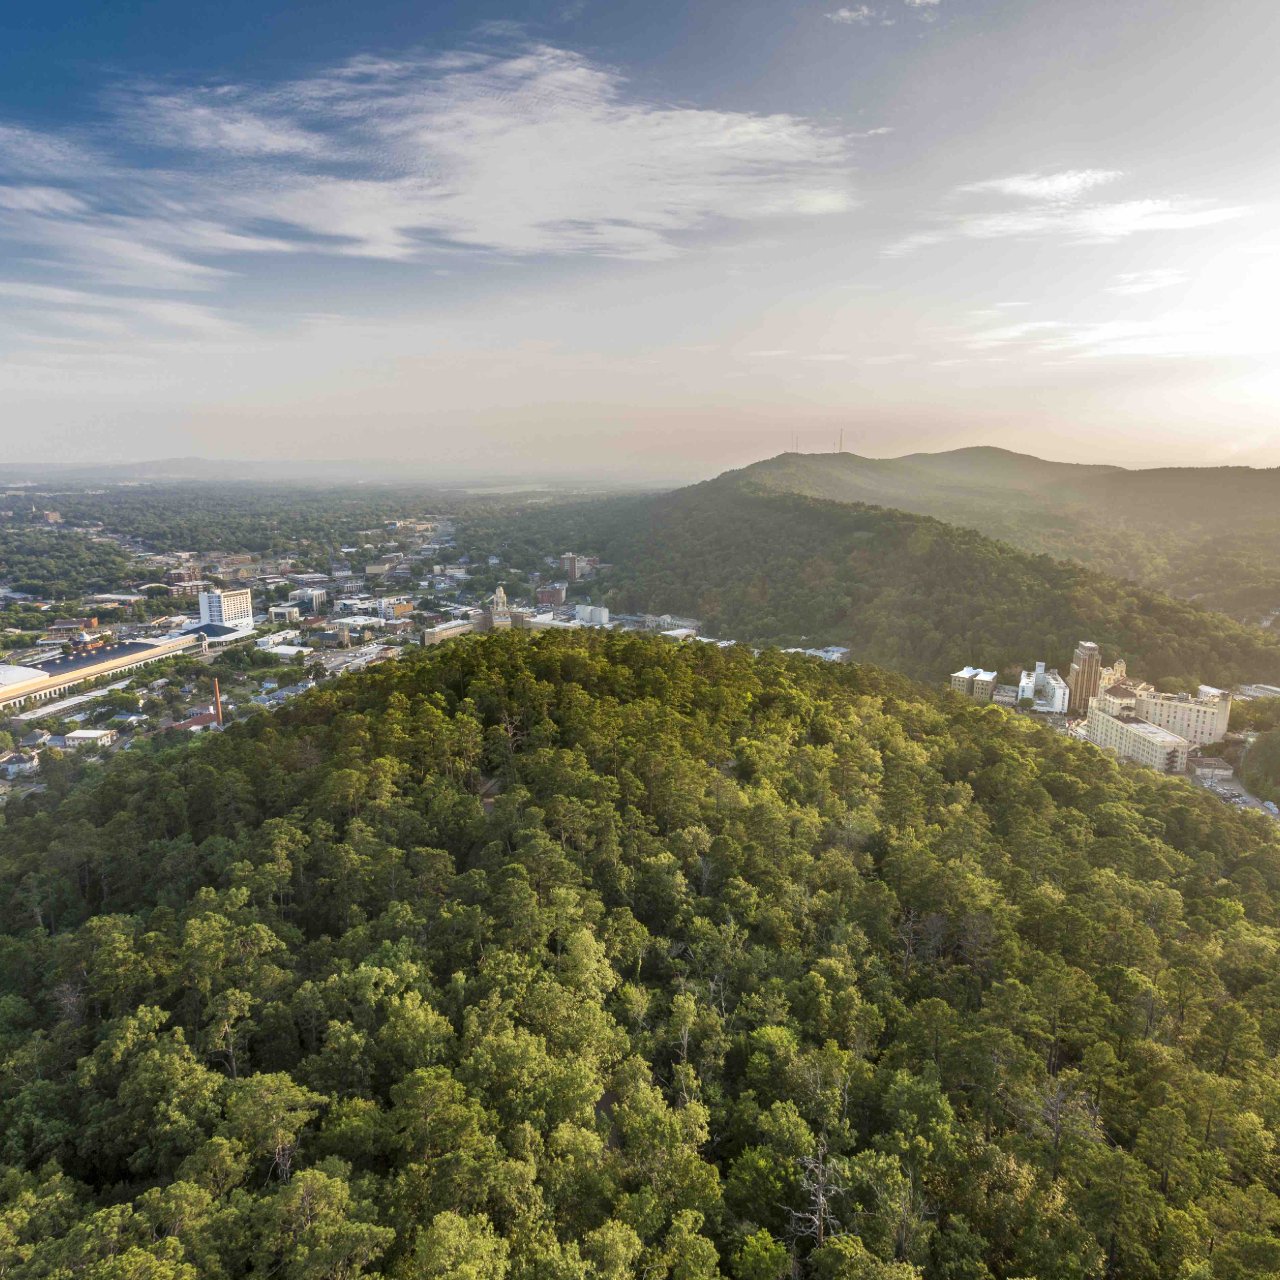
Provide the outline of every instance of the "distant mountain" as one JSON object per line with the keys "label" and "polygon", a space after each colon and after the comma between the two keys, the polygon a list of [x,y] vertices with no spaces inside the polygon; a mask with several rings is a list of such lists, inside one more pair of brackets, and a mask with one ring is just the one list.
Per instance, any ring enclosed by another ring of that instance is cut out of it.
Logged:
{"label": "distant mountain", "polygon": [[851,454],[784,454],[734,473],[760,490],[894,507],[973,527],[1022,549],[1072,559],[1255,621],[1280,608],[1280,470],[1233,467],[1132,470],[1111,466],[1057,463],[1000,449],[982,447],[885,459],[866,458]]}
{"label": "distant mountain", "polygon": [[[760,644],[849,646],[855,657],[933,680],[971,661],[1006,669],[1041,658],[1064,668],[1078,639],[1095,639],[1109,658],[1123,656],[1146,678],[1174,677],[1219,683],[1280,677],[1280,636],[1077,564],[1029,553],[967,528],[911,512],[790,492],[780,482],[787,476],[821,477],[793,455],[658,497],[608,499],[593,503],[527,509],[520,518],[472,523],[465,535],[476,547],[558,549],[574,545],[598,553],[614,567],[601,583],[614,610],[686,613],[702,619],[709,633]],[[853,459],[842,465],[866,493],[876,472]],[[1005,474],[1033,475],[1037,460],[1004,455]],[[839,459],[825,459],[833,473],[826,488],[840,484]],[[989,478],[996,468],[971,469]],[[878,493],[888,501],[888,481]]]}

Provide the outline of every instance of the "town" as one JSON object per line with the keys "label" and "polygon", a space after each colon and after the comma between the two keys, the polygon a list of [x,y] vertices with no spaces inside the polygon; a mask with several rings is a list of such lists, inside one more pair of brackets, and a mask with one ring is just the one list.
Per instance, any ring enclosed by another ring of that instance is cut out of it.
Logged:
{"label": "town", "polygon": [[[1106,666],[1098,643],[1085,640],[1076,645],[1066,677],[1040,661],[1019,673],[1017,683],[1000,683],[1000,672],[969,665],[951,674],[950,689],[972,700],[1038,716],[1055,728],[1089,742],[1119,758],[1168,774],[1188,775],[1226,800],[1280,817],[1275,801],[1253,798],[1236,779],[1235,765],[1223,756],[1228,752],[1240,757],[1257,734],[1230,730],[1233,692],[1201,684],[1194,693],[1163,691],[1130,675],[1124,658]],[[1239,700],[1280,697],[1280,686],[1250,683],[1233,691]]]}
{"label": "town", "polygon": [[[407,646],[434,645],[475,632],[599,628],[657,633],[669,641],[732,645],[736,641],[705,635],[698,619],[670,614],[616,614],[602,602],[608,567],[597,556],[573,550],[542,559],[537,569],[505,562],[501,555],[459,549],[454,517],[428,513],[396,516],[358,532],[325,559],[311,546],[286,554],[209,549],[159,552],[93,525],[76,529],[58,512],[33,504],[21,523],[53,541],[68,534],[112,545],[132,566],[126,589],[87,593],[75,600],[44,598],[0,580],[0,613],[11,648],[0,656],[0,796],[42,789],[42,766],[71,752],[84,756],[129,749],[158,735],[203,733],[281,705],[321,682],[395,658]],[[1232,691],[1201,685],[1194,691],[1162,691],[1130,674],[1122,657],[1107,666],[1097,643],[1081,641],[1064,676],[1040,660],[1002,684],[999,672],[972,665],[951,674],[950,689],[967,698],[1031,716],[1126,760],[1164,773],[1185,775],[1227,801],[1279,816],[1275,802],[1251,796],[1237,777],[1237,765],[1255,735],[1230,729],[1232,701],[1280,696],[1280,686],[1246,684]],[[834,663],[849,660],[847,646],[785,649]]]}
{"label": "town", "polygon": [[[493,555],[474,558],[456,550],[454,521],[435,515],[389,520],[341,548],[324,571],[305,567],[304,558],[211,550],[158,553],[95,527],[76,529],[57,511],[34,506],[22,522],[52,541],[68,534],[111,543],[129,557],[135,575],[127,590],[89,592],[74,602],[42,597],[0,581],[0,613],[9,647],[0,660],[0,798],[41,789],[42,768],[68,751],[84,756],[129,749],[159,734],[199,734],[283,704],[319,683],[394,658],[410,645],[435,645],[466,634],[508,629],[532,631],[597,627],[650,631],[676,641],[698,635],[697,620],[666,614],[611,617],[608,607],[592,603],[591,584],[602,569],[599,558],[571,551],[548,559],[540,570],[524,573]],[[502,581],[504,573],[523,593],[509,600]]]}

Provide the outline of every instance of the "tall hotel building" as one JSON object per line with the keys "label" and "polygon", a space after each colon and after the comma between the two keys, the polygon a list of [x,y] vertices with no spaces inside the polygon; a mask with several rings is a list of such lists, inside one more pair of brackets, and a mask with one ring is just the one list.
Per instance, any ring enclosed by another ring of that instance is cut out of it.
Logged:
{"label": "tall hotel building", "polygon": [[1090,702],[1098,693],[1101,670],[1101,656],[1099,646],[1092,641],[1081,641],[1074,652],[1067,680],[1070,691],[1070,705],[1073,711],[1080,715],[1087,715]]}

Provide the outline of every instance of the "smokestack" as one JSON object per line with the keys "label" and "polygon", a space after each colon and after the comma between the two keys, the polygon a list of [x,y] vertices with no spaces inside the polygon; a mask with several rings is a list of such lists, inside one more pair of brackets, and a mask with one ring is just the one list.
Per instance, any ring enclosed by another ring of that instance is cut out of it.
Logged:
{"label": "smokestack", "polygon": [[214,708],[216,716],[216,722],[219,727],[223,727],[223,712],[219,681],[217,677],[214,676],[213,687],[215,702]]}

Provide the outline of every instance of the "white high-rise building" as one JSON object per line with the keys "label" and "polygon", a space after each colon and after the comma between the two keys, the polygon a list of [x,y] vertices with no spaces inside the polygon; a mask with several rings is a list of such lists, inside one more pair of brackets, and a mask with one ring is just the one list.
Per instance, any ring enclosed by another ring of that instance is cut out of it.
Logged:
{"label": "white high-rise building", "polygon": [[1036,712],[1063,714],[1068,710],[1070,694],[1069,686],[1056,670],[1046,670],[1045,662],[1037,660],[1034,671],[1021,671],[1018,692],[1019,701],[1030,699]]}
{"label": "white high-rise building", "polygon": [[215,590],[199,593],[200,625],[213,624],[234,627],[250,625],[253,621],[252,593],[248,589],[229,590]]}

